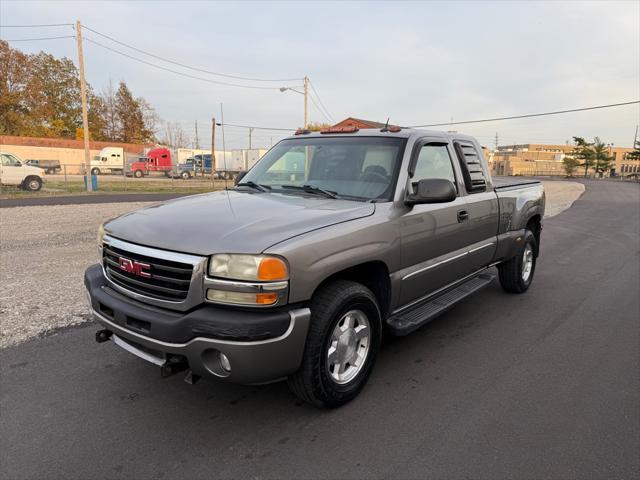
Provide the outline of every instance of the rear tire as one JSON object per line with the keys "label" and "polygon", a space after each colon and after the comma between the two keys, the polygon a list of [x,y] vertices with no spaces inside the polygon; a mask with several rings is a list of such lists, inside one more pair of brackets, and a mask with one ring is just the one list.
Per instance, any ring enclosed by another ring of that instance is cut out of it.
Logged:
{"label": "rear tire", "polygon": [[376,299],[371,291],[359,283],[343,280],[339,280],[322,287],[311,300],[311,319],[302,364],[298,371],[288,378],[289,389],[300,399],[319,407],[333,408],[343,405],[357,396],[364,386],[374,366],[380,344],[381,334],[381,315]]}
{"label": "rear tire", "polygon": [[523,293],[528,289],[532,282],[535,271],[536,263],[536,254],[537,248],[535,236],[531,231],[526,230],[524,236],[522,245],[514,257],[510,260],[501,264],[498,266],[499,278],[502,288],[506,291],[512,293]]}
{"label": "rear tire", "polygon": [[101,172],[99,168],[94,168],[91,170],[91,174],[94,175],[100,175]]}

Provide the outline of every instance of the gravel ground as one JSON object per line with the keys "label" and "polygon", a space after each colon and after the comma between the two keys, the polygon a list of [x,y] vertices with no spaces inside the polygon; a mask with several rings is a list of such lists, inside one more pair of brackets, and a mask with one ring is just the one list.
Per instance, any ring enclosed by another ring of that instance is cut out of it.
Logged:
{"label": "gravel ground", "polygon": [[[0,348],[20,343],[30,338],[49,333],[61,328],[82,323],[89,320],[84,294],[83,273],[87,266],[97,261],[96,233],[99,225],[106,220],[148,204],[140,203],[124,203],[15,207],[0,210],[0,281],[2,285],[0,300]],[[547,216],[556,215],[570,206],[584,192],[584,186],[578,183],[561,181],[544,182],[547,193]]]}
{"label": "gravel ground", "polygon": [[112,203],[110,204],[18,207],[0,210],[0,281],[2,285],[0,297],[0,348],[15,344],[62,327],[81,323],[89,319],[84,295],[83,272],[91,264],[98,260],[96,241],[97,228],[104,221],[149,203]]}
{"label": "gravel ground", "polygon": [[545,181],[544,184],[546,195],[546,205],[545,218],[549,218],[554,216],[569,208],[580,196],[584,192],[585,188],[584,184],[575,182],[563,181]]}

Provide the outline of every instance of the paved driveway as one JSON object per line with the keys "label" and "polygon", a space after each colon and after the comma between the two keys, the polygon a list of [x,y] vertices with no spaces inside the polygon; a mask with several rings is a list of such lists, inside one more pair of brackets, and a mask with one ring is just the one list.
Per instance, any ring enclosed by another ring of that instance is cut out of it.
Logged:
{"label": "paved driveway", "polygon": [[638,478],[640,474],[640,354],[639,350],[640,286],[640,189],[639,185],[588,181],[585,194],[568,210],[545,222],[541,256],[533,287],[523,296],[504,294],[496,283],[414,334],[385,345],[369,384],[358,399],[341,409],[323,412],[297,402],[282,383],[258,388],[203,382],[190,387],[177,377],[161,380],[157,369],[108,344],[98,345],[92,340],[96,326],[88,325],[0,351],[0,478],[134,478],[138,479],[207,478],[555,478]]}

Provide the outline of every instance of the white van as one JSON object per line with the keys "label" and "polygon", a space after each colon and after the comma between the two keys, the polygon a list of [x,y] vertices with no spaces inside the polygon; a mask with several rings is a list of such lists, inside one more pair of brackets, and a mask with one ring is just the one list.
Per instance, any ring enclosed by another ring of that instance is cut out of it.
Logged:
{"label": "white van", "polygon": [[7,185],[18,186],[26,190],[35,191],[40,190],[44,182],[44,170],[37,167],[29,166],[15,155],[4,152],[0,152],[0,184]]}

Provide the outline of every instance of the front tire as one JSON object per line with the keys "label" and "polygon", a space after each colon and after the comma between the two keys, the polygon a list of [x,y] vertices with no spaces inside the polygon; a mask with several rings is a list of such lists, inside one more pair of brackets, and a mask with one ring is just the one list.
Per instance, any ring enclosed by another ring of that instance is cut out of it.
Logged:
{"label": "front tire", "polygon": [[518,253],[510,260],[498,266],[499,278],[501,285],[505,291],[512,293],[523,293],[528,289],[532,282],[535,271],[537,257],[536,254],[537,250],[536,239],[532,231],[526,230],[524,236],[522,246],[518,249]]}
{"label": "front tire", "polygon": [[135,170],[134,173],[134,177],[137,178],[142,178],[144,175],[143,171],[139,170]]}
{"label": "front tire", "polygon": [[364,386],[374,366],[380,344],[381,334],[381,315],[376,299],[371,291],[359,283],[343,280],[338,280],[325,286],[314,295],[311,302],[311,320],[301,368],[288,379],[289,388],[299,399],[320,407],[333,408],[343,405],[357,396]]}
{"label": "front tire", "polygon": [[189,172],[187,171],[185,171],[181,173],[181,176],[183,180],[188,180],[191,176]]}
{"label": "front tire", "polygon": [[100,175],[101,172],[99,168],[94,168],[91,170],[91,174],[94,175]]}
{"label": "front tire", "polygon": [[35,176],[31,176],[26,178],[23,185],[26,190],[34,192],[40,190],[42,186],[43,182],[40,178]]}

